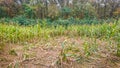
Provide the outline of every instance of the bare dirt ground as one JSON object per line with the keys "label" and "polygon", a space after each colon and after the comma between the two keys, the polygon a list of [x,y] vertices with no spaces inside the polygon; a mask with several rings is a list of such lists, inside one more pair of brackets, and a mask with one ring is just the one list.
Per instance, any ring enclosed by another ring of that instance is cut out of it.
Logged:
{"label": "bare dirt ground", "polygon": [[[19,44],[5,44],[5,45],[4,49],[0,52],[0,68],[120,68],[120,58],[115,55],[116,49],[115,45],[117,45],[113,42],[109,43],[107,41],[97,40],[98,47],[96,52],[93,52],[90,56],[86,57],[85,55],[83,46],[86,41],[91,43],[92,45],[92,41],[94,44],[94,41],[87,38],[81,38],[59,37],[55,37],[57,38],[53,38],[46,40],[43,41],[43,40],[36,41],[34,40],[30,42],[27,42]],[[69,56],[66,61],[61,60],[61,58],[62,46],[61,46],[64,41],[66,41],[65,47],[66,46],[71,45],[75,45],[75,47],[73,47],[72,51],[76,51],[74,53],[70,51],[69,53],[77,55],[77,57],[75,56],[76,57]],[[77,49],[79,51],[77,51],[73,49]]]}

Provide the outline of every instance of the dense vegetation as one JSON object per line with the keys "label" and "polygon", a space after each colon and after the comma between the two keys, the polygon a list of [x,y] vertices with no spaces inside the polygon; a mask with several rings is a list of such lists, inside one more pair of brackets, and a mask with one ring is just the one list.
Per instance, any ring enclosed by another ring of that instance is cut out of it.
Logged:
{"label": "dense vegetation", "polygon": [[0,18],[7,17],[13,18],[15,17],[22,16],[28,18],[32,18],[36,19],[40,18],[41,19],[45,18],[49,19],[53,21],[54,20],[56,20],[60,18],[65,19],[73,17],[73,18],[77,19],[81,19],[85,18],[89,19],[100,18],[105,19],[103,18],[107,19],[105,18],[119,17],[120,11],[120,3],[119,5],[120,1],[118,0],[104,0],[106,1],[99,0],[101,1],[97,0],[67,0],[69,1],[64,0],[58,1],[60,0],[53,0],[55,1],[49,0],[7,0],[9,1],[5,0],[1,0],[0,3],[1,7],[0,8],[0,14],[1,12]]}
{"label": "dense vegetation", "polygon": [[[38,65],[43,66],[46,68],[51,68],[50,66],[53,66],[53,68],[80,68],[73,65],[77,66],[77,62],[78,62],[80,66],[86,62],[86,65],[82,67],[82,68],[89,68],[89,66],[87,67],[86,66],[93,62],[95,63],[99,61],[98,59],[103,60],[103,58],[107,59],[106,62],[110,63],[109,67],[118,68],[110,65],[114,64],[119,67],[119,65],[117,65],[120,61],[119,56],[120,58],[120,0],[0,0],[0,68],[8,67],[9,68],[19,68],[19,66],[27,66],[22,64],[32,64],[29,62],[31,62],[35,63],[32,68],[36,68],[34,66]],[[49,58],[44,57],[40,57],[46,54],[50,56],[49,53],[53,56],[51,60],[49,56]],[[51,65],[49,66],[45,66],[48,65],[46,61],[46,60],[55,62],[49,63]],[[103,68],[106,68],[107,65],[103,64],[99,66],[104,66]],[[39,64],[43,60],[44,60],[43,64]],[[85,42],[81,43],[79,43],[83,40]],[[98,66],[94,68],[99,68],[98,64]],[[10,56],[10,57],[5,58],[7,57],[5,56]],[[11,58],[11,56],[16,59]],[[57,59],[54,59],[54,55],[55,57]],[[36,63],[37,61],[39,59],[38,63]],[[22,45],[23,46],[18,46],[18,45]],[[70,66],[71,67],[66,67],[66,66]],[[44,65],[44,61],[45,63],[46,65]],[[27,65],[28,67],[29,68],[29,65]],[[35,51],[38,50],[38,52]]]}
{"label": "dense vegetation", "polygon": [[[50,27],[47,27],[49,26],[45,24],[48,22],[44,22],[44,26],[42,23],[42,27],[40,24],[37,24],[33,26],[21,26],[17,24],[9,24],[1,23],[0,26],[1,26],[0,29],[0,38],[1,44],[0,42],[1,47],[0,45],[0,50],[4,51],[3,50],[3,46],[4,48],[5,43],[14,44],[18,44],[19,42],[19,44],[27,42],[29,43],[32,39],[35,39],[35,41],[44,40],[46,41],[50,39],[50,38],[61,37],[63,36],[71,38],[80,37],[85,38],[89,38],[93,39],[92,41],[93,43],[88,42],[84,42],[84,48],[83,46],[84,50],[84,55],[88,57],[89,56],[95,52],[96,52],[96,49],[98,49],[98,42],[96,42],[97,39],[105,41],[107,40],[110,44],[111,42],[111,44],[107,46],[110,47],[112,46],[110,45],[114,45],[112,44],[112,40],[115,44],[113,47],[115,47],[115,52],[112,53],[118,56],[120,56],[120,29],[119,25],[120,26],[120,22],[118,21],[119,23],[113,22],[115,23],[109,23],[109,24],[105,22],[102,24],[94,24],[90,25],[86,24],[82,25],[70,25],[66,28],[65,26],[59,26],[55,28],[54,25]],[[59,55],[63,57],[62,59],[63,61],[58,60],[59,63],[61,63],[65,61],[67,61],[67,54],[69,53],[69,49],[74,52],[72,53],[74,54],[71,54],[71,56],[74,55],[78,55],[77,54],[79,51],[78,46],[75,47],[70,45],[70,46],[63,43],[61,43],[63,48],[63,50],[61,54]],[[13,55],[17,55],[16,54],[15,50],[10,49],[9,54]],[[26,46],[28,45],[24,45],[25,47],[25,52],[26,52],[26,47],[27,49],[28,51],[29,49],[27,48],[32,48],[30,47],[34,45],[32,45]],[[28,58],[26,54],[24,58]],[[77,52],[76,50],[77,47]],[[77,57],[79,56],[74,56]],[[52,42],[54,42],[53,40]],[[72,50],[70,49],[74,49]],[[91,50],[92,48],[92,52]],[[16,62],[15,64],[17,64]],[[74,50],[75,49],[75,52]],[[76,59],[77,61],[77,58]]]}

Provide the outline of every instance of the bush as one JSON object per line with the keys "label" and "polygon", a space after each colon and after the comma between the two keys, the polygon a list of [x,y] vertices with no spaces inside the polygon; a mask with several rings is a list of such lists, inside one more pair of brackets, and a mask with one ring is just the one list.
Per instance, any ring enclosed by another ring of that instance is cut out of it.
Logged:
{"label": "bush", "polygon": [[70,17],[72,12],[72,9],[68,7],[63,7],[61,10],[61,14],[64,19],[65,17],[65,19]]}
{"label": "bush", "polygon": [[0,7],[0,18],[7,17],[8,16],[6,12],[4,7]]}
{"label": "bush", "polygon": [[22,7],[22,11],[21,9],[22,14],[20,15],[23,15],[27,17],[28,18],[34,18],[35,16],[35,14],[34,9],[26,4],[23,4]]}
{"label": "bush", "polygon": [[48,13],[47,17],[51,19],[51,20],[55,20],[59,18],[60,14],[60,12],[58,8],[57,9],[56,5],[53,4],[53,5],[48,6]]}
{"label": "bush", "polygon": [[26,25],[24,26],[28,25],[32,25],[36,24],[36,21],[33,19],[29,19],[24,16],[16,16],[18,17],[14,17],[13,20],[12,18],[13,22],[16,22],[21,25]]}
{"label": "bush", "polygon": [[26,18],[25,16],[17,16],[13,18],[2,18],[0,19],[0,23],[11,24],[16,24],[28,26],[29,25],[34,25],[38,23],[36,21],[38,20]]}
{"label": "bush", "polygon": [[84,4],[82,3],[77,3],[79,4],[75,4],[75,8],[73,10],[73,16],[80,19],[86,18],[87,19],[92,19],[97,18],[97,13],[94,7],[89,3]]}

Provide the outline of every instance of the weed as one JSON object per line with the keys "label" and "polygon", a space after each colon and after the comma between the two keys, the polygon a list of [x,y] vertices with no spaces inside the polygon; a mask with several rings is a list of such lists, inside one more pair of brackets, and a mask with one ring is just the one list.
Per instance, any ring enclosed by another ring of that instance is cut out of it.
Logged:
{"label": "weed", "polygon": [[120,56],[120,43],[118,43],[117,46],[117,56]]}
{"label": "weed", "polygon": [[84,52],[86,56],[89,56],[91,54],[90,51],[90,46],[88,42],[85,42],[84,45]]}
{"label": "weed", "polygon": [[4,50],[3,49],[5,45],[4,43],[0,43],[0,52]]}
{"label": "weed", "polygon": [[17,62],[11,63],[9,64],[7,68],[20,68],[20,63],[16,61]]}
{"label": "weed", "polygon": [[30,54],[26,53],[23,54],[23,59],[25,60],[29,58],[30,58]]}
{"label": "weed", "polygon": [[94,42],[89,41],[91,42],[85,41],[83,45],[85,47],[83,47],[85,55],[86,57],[87,55],[87,57],[91,55],[98,50],[98,45],[96,41],[96,39],[90,39]]}
{"label": "weed", "polygon": [[17,56],[17,54],[15,50],[13,49],[12,48],[9,52],[10,55],[14,55]]}

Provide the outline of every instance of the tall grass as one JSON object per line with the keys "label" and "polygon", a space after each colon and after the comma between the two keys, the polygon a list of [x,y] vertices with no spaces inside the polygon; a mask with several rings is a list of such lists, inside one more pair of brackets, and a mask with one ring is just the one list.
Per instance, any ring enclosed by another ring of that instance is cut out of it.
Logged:
{"label": "tall grass", "polygon": [[60,36],[72,36],[70,35],[75,36],[83,36],[90,37],[99,38],[112,39],[118,41],[120,40],[119,36],[120,38],[120,23],[103,23],[105,24],[89,25],[73,25],[69,26],[66,30],[66,28],[62,26],[59,26],[55,28],[51,26],[52,27],[42,26],[42,28],[40,24],[39,24],[32,26],[26,26],[12,25],[0,24],[0,39],[1,41],[10,42],[18,42],[22,41],[29,40],[36,37],[39,38],[51,37]]}

